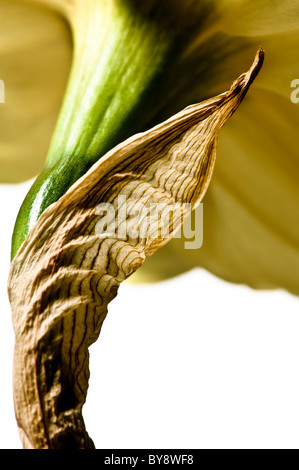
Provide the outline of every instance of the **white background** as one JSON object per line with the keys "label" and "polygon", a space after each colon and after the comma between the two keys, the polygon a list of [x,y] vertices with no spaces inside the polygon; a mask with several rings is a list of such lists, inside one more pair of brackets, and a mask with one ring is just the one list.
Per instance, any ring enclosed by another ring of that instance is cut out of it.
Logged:
{"label": "white background", "polygon": [[[232,285],[220,280],[203,270],[196,270],[173,280],[153,285],[138,286],[123,284],[120,288],[118,297],[112,302],[98,342],[90,348],[91,360],[91,372],[90,387],[84,411],[86,426],[97,448],[111,449],[166,448],[175,449],[230,448],[299,448],[299,340],[299,300],[283,292],[256,292],[246,287]],[[16,215],[31,182],[25,184],[10,186],[0,185],[1,230],[0,241],[0,294],[1,316],[0,343],[1,352],[0,449],[21,448],[14,416],[12,396],[12,359],[14,339],[6,290],[10,253],[10,240]]]}

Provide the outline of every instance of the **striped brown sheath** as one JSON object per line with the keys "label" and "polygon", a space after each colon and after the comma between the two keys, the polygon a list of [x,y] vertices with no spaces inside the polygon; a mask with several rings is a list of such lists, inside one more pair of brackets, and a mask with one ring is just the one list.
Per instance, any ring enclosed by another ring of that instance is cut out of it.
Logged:
{"label": "striped brown sheath", "polygon": [[235,82],[229,91],[202,103],[191,106],[149,131],[132,137],[111,151],[97,163],[62,197],[44,212],[20,248],[11,266],[8,288],[11,305],[15,335],[14,374],[14,398],[16,418],[24,448],[45,449],[86,449],[95,447],[86,431],[82,415],[82,408],[87,394],[89,374],[89,346],[98,338],[110,301],[116,296],[120,283],[138,269],[147,258],[171,238],[174,228],[172,219],[168,239],[163,238],[158,230],[147,237],[131,237],[121,238],[98,233],[96,229],[101,218],[97,210],[100,203],[108,202],[117,209],[118,196],[124,196],[133,208],[155,203],[167,205],[190,203],[193,209],[203,198],[211,178],[215,161],[218,132],[241,103],[262,65],[264,53],[260,49],[250,70]]}

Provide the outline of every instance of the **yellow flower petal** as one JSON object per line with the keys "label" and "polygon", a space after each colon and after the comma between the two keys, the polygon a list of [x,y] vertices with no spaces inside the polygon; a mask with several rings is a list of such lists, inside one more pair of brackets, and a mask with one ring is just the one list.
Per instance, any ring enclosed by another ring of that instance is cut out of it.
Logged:
{"label": "yellow flower petal", "polygon": [[62,99],[70,66],[71,56],[71,46],[69,32],[65,23],[56,14],[35,5],[31,7],[29,3],[1,0],[0,5],[0,78],[5,84],[5,103],[0,105],[0,183],[12,183],[19,182],[32,178],[42,170],[53,130],[55,125]]}
{"label": "yellow flower petal", "polygon": [[299,108],[281,96],[253,87],[250,96],[221,133],[218,156],[213,178],[204,203],[204,246],[197,251],[184,249],[184,239],[174,239],[158,253],[148,260],[140,270],[133,276],[132,281],[163,279],[200,266],[229,281],[247,284],[255,288],[284,288],[297,295],[299,294],[298,274],[299,270],[299,188],[297,183],[299,171],[299,151],[297,145],[299,114]]}
{"label": "yellow flower petal", "polygon": [[263,70],[253,87],[247,101],[222,132],[217,163],[212,183],[204,201],[204,246],[196,252],[184,249],[184,240],[174,239],[147,262],[132,278],[132,282],[160,280],[177,275],[193,268],[202,267],[231,282],[244,283],[256,288],[282,288],[299,295],[298,275],[299,271],[299,215],[298,211],[299,191],[298,187],[299,161],[298,139],[299,107],[291,102],[291,82],[299,76],[299,64],[296,52],[299,47],[299,30],[298,23],[299,3],[291,0],[286,2],[251,2],[244,0],[228,1],[224,0],[217,3],[219,15],[218,26],[206,40],[199,39],[189,50],[186,59],[188,63],[206,53],[206,67],[192,74],[189,69],[190,82],[186,79],[184,86],[190,98],[194,99],[193,93],[211,92],[217,94],[219,83],[226,83],[232,71],[242,67],[252,50],[261,45],[266,49],[266,58]]}
{"label": "yellow flower petal", "polygon": [[[285,97],[289,102],[292,90],[291,87],[291,83],[294,79],[299,78],[299,58],[296,52],[299,47],[299,26],[297,30],[271,35],[264,38],[260,38],[260,43],[262,43],[267,52],[267,62],[259,81],[258,86],[266,90],[272,91]],[[292,114],[288,120],[289,124],[293,119]],[[290,107],[293,109],[294,105]]]}
{"label": "yellow flower petal", "polygon": [[224,25],[224,29],[227,33],[240,36],[252,36],[265,35],[285,31],[289,31],[298,28],[299,4],[297,0],[287,0],[283,1],[279,0],[217,0],[217,6],[225,19]]}

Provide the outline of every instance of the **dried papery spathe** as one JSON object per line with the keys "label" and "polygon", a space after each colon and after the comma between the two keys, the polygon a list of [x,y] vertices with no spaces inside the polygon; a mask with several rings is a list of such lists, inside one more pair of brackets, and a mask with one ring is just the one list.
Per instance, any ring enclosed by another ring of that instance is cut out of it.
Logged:
{"label": "dried papery spathe", "polygon": [[65,448],[93,449],[93,443],[86,431],[82,415],[82,407],[86,398],[89,374],[88,361],[88,348],[97,338],[106,315],[109,302],[116,296],[119,284],[140,267],[145,259],[161,247],[172,236],[173,226],[169,226],[169,238],[163,238],[158,231],[146,238],[130,237],[122,240],[116,236],[100,235],[95,231],[100,218],[97,208],[101,202],[115,205],[120,195],[125,196],[128,203],[144,206],[151,203],[189,203],[193,209],[202,200],[211,178],[214,166],[219,131],[241,103],[262,65],[264,53],[259,50],[251,69],[234,83],[229,91],[205,102],[191,106],[149,131],[132,137],[111,151],[97,163],[54,204],[43,213],[18,251],[11,266],[9,281],[9,291],[15,335],[14,378],[14,396],[16,417],[24,448],[46,449]]}

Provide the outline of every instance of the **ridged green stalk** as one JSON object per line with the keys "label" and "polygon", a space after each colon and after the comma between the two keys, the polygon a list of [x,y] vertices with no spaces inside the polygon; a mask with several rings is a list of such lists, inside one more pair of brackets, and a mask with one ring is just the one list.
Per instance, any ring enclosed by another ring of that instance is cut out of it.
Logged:
{"label": "ridged green stalk", "polygon": [[177,53],[179,48],[181,31],[175,28],[171,21],[167,22],[163,5],[156,1],[147,2],[148,11],[137,9],[135,0],[117,0],[111,1],[99,0],[77,1],[71,20],[74,44],[73,63],[66,94],[43,171],[37,178],[23,202],[16,221],[12,242],[12,258],[43,211],[51,204],[58,200],[99,158],[116,145],[133,134],[144,129],[151,120],[151,115],[147,110],[153,108],[154,89],[159,87],[159,79],[173,55]]}

